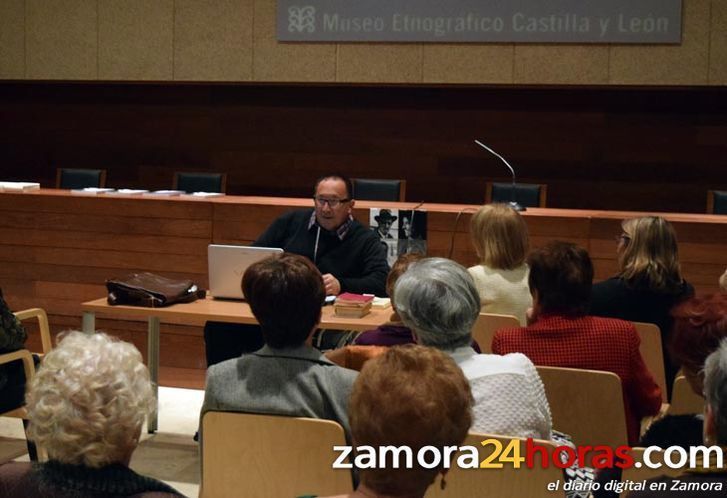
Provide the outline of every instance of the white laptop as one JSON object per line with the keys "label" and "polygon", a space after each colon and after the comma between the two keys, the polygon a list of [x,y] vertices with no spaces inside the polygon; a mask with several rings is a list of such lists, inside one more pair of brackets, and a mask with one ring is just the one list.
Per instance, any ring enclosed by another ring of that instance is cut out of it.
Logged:
{"label": "white laptop", "polygon": [[232,299],[244,299],[241,284],[243,274],[250,265],[273,254],[282,253],[284,249],[274,248],[209,244],[208,249],[208,261],[209,293],[213,298]]}

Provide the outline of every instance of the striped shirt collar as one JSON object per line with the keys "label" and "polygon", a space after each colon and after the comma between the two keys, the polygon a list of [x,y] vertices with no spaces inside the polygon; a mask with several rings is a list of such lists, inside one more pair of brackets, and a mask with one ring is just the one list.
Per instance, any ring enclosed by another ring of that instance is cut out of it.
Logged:
{"label": "striped shirt collar", "polygon": [[[348,232],[354,220],[350,214],[346,221],[337,228],[334,232],[339,240],[343,240]],[[308,226],[308,230],[311,230],[313,227],[321,225],[317,222],[315,209],[313,210],[309,222]]]}

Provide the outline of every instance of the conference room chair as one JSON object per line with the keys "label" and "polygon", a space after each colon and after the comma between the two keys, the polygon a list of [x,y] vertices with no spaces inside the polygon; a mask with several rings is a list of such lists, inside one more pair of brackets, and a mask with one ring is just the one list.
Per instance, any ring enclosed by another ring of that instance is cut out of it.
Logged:
{"label": "conference room chair", "polygon": [[472,337],[478,344],[482,353],[492,353],[492,342],[496,331],[506,328],[515,328],[520,327],[520,322],[515,316],[489,313],[481,313],[472,329]]}
{"label": "conference room chair", "polygon": [[333,469],[332,465],[338,456],[333,450],[333,445],[346,445],[343,428],[337,423],[329,420],[229,412],[211,411],[203,414],[201,437],[202,469],[200,498],[219,498],[244,496],[251,498],[290,497],[309,495],[327,496],[350,493],[353,488],[352,475],[349,469]]}
{"label": "conference room chair", "polygon": [[[515,201],[524,207],[546,207],[547,185],[542,184],[517,183],[515,190]],[[487,182],[486,187],[485,204],[497,202],[500,203],[509,203],[512,199],[512,183]]]}
{"label": "conference room chair", "polygon": [[707,194],[707,213],[712,214],[727,214],[727,191],[709,190]]}
{"label": "conference room chair", "polygon": [[[649,458],[652,463],[662,463],[661,467],[656,469],[648,467],[644,463],[644,452],[646,448],[638,447],[633,447],[630,452],[635,462],[642,463],[638,469],[635,465],[622,471],[622,476],[621,481],[624,482],[627,480],[634,482],[639,482],[665,475],[671,477],[676,477],[683,473],[683,470],[677,469],[673,469],[664,464],[664,451],[653,451]],[[620,497],[626,497],[629,491],[625,491],[620,494]]]}
{"label": "conference room chair", "polygon": [[[39,308],[34,308],[15,312],[14,314],[20,321],[24,321],[33,318],[38,320],[41,342],[42,354],[48,353],[52,347],[52,343],[47,316],[44,310]],[[22,361],[27,385],[30,382],[35,374],[35,367],[33,359],[33,353],[28,349],[23,349],[12,352],[0,354],[0,365],[9,363],[18,360]],[[22,406],[8,412],[0,413],[0,417],[7,417],[21,419],[25,428],[27,428],[28,420],[28,416],[26,407]],[[32,460],[36,460],[40,457],[41,461],[46,458],[45,452],[35,447],[29,440],[28,442],[28,452]]]}
{"label": "conference room chair", "polygon": [[574,442],[578,445],[608,445],[614,447],[628,443],[626,419],[620,378],[612,372],[555,367],[535,366],[543,382],[551,411],[553,428],[572,436]]}
{"label": "conference room chair", "polygon": [[57,168],[56,181],[56,188],[65,189],[104,188],[106,184],[106,170],[102,169],[81,169]]}
{"label": "conference room chair", "polygon": [[[463,469],[454,463],[446,475],[446,488],[442,491],[438,479],[430,486],[426,494],[426,498],[480,498],[484,496],[502,498],[530,498],[563,497],[562,485],[560,491],[548,491],[548,483],[564,480],[562,471],[550,463],[547,469],[539,465],[541,461],[538,455],[534,460],[539,464],[532,468],[527,468],[524,464],[515,469],[511,463],[504,463],[502,468],[485,468]],[[494,435],[470,433],[462,445],[476,447],[479,453],[478,463],[484,461],[495,449],[495,445],[500,444],[504,450],[514,440],[519,444],[521,457],[526,455],[526,440],[522,438]],[[533,440],[534,443],[547,448],[549,453],[555,450],[556,444],[551,441]],[[490,442],[483,447],[482,441],[493,440],[498,442]],[[492,463],[496,464],[500,461],[496,459]]]}
{"label": "conference room chair", "polygon": [[672,399],[667,412],[670,415],[675,415],[698,414],[703,412],[705,399],[695,393],[689,384],[685,376],[679,374],[674,381],[672,393]]}
{"label": "conference room chair", "polygon": [[647,368],[654,378],[662,393],[662,403],[667,403],[667,387],[665,375],[665,369],[660,329],[657,325],[649,323],[637,322],[632,322],[635,327],[640,338],[640,352],[645,364]]}
{"label": "conference room chair", "polygon": [[353,190],[353,198],[360,200],[386,201],[401,202],[405,201],[406,185],[406,180],[400,179],[376,179],[352,178]]}
{"label": "conference room chair", "polygon": [[188,193],[200,192],[221,193],[226,193],[226,181],[227,177],[226,173],[200,172],[175,172],[173,184],[173,189],[184,191]]}

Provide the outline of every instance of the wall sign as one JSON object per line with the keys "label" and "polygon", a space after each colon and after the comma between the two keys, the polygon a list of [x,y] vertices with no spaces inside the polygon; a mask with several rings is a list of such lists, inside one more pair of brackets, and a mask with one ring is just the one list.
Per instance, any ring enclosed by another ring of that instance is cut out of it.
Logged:
{"label": "wall sign", "polygon": [[582,43],[678,44],[681,40],[681,24],[682,0],[385,0],[278,0],[277,23],[277,36],[279,41],[384,42],[417,42]]}

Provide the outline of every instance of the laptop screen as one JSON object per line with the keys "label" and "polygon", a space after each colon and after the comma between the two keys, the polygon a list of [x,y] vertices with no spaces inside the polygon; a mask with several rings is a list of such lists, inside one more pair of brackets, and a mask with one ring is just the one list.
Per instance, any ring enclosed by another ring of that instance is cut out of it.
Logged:
{"label": "laptop screen", "polygon": [[283,253],[283,249],[275,248],[209,244],[208,249],[208,263],[209,293],[213,298],[234,299],[244,299],[241,284],[242,278],[244,273],[250,265],[273,254]]}

